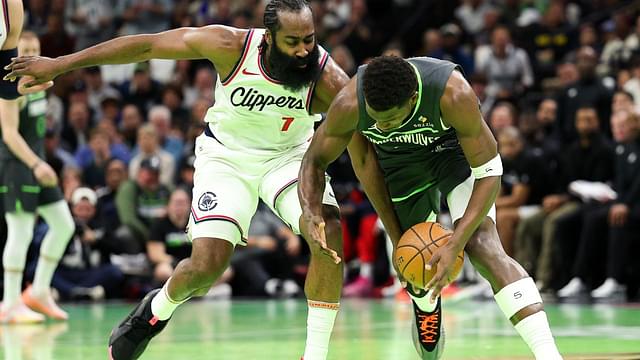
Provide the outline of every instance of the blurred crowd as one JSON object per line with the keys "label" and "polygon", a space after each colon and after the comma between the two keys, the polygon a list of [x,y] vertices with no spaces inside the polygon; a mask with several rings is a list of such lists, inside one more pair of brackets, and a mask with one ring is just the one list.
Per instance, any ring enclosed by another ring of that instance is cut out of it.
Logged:
{"label": "blurred crowd", "polygon": [[[498,229],[506,251],[524,265],[543,292],[563,298],[634,299],[640,282],[640,268],[629,254],[640,249],[640,139],[640,2],[608,0],[469,0],[447,1],[399,0],[312,0],[318,41],[350,76],[360,64],[381,53],[406,57],[429,56],[459,63],[477,94],[484,117],[497,138],[505,169],[502,191],[497,200]],[[76,231],[52,283],[62,299],[136,298],[167,280],[178,261],[190,255],[190,245],[184,231],[190,212],[194,140],[203,130],[204,113],[215,101],[216,71],[208,61],[153,60],[144,63],[86,68],[58,77],[48,96],[46,143],[47,160],[57,172],[76,223]],[[223,24],[242,28],[261,27],[264,4],[261,0],[25,0],[25,28],[39,35],[42,55],[56,58],[117,36],[156,32],[178,27]],[[305,242],[262,205],[251,224],[248,247],[238,247],[229,269],[209,293],[209,297],[248,296],[299,297],[309,257]],[[329,169],[341,208],[348,280],[344,296],[387,296],[395,292],[382,228],[373,209],[360,188],[345,154]],[[38,223],[31,253],[33,262],[47,224]],[[458,283],[463,286],[471,277],[464,275]]]}

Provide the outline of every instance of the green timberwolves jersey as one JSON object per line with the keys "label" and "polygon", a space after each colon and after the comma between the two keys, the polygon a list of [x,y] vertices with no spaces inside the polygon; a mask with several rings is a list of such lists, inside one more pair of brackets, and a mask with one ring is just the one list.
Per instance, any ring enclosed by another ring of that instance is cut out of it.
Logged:
{"label": "green timberwolves jersey", "polygon": [[415,70],[418,80],[418,99],[412,114],[400,127],[389,131],[382,131],[377,128],[375,120],[366,113],[362,82],[365,66],[359,67],[357,90],[360,116],[357,130],[374,145],[392,200],[396,205],[429,190],[429,205],[436,213],[439,206],[439,193],[447,193],[470,175],[470,169],[460,146],[454,129],[446,125],[441,118],[440,100],[451,73],[459,67],[451,62],[425,57],[407,59]]}
{"label": "green timberwolves jersey", "polygon": [[[46,130],[46,116],[47,104],[46,93],[43,91],[24,96],[18,99],[20,106],[19,132],[31,149],[40,157],[44,158],[44,137]],[[2,142],[0,142],[0,159],[4,160],[17,159],[8,147]]]}

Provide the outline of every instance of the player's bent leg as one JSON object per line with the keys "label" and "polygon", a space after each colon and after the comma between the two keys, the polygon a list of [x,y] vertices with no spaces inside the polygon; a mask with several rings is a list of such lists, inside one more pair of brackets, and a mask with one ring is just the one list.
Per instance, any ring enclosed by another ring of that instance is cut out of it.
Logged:
{"label": "player's bent leg", "polygon": [[[52,298],[50,291],[51,280],[61,258],[75,230],[75,224],[66,201],[62,199],[39,207],[38,206],[37,211],[43,218],[49,227],[41,245],[38,262],[35,273],[33,285],[25,290],[22,295],[23,302],[32,309],[56,320],[68,320],[68,314],[59,307]],[[51,190],[43,189],[43,192]],[[58,196],[62,197],[61,192]]]}
{"label": "player's bent leg", "polygon": [[172,276],[162,288],[150,292],[134,310],[130,313],[128,317],[113,330],[109,342],[109,354],[111,360],[130,360],[137,359],[144,351],[150,340],[166,326],[174,310],[191,297],[204,295],[215,281],[224,271],[228,266],[234,247],[233,243],[222,239],[201,237],[193,240],[191,257],[180,262],[176,268]]}
{"label": "player's bent leg", "polygon": [[549,327],[548,321],[542,305],[542,300],[534,282],[520,265],[506,254],[499,239],[495,225],[492,219],[487,217],[476,231],[467,244],[465,250],[470,260],[483,277],[490,282],[494,292],[496,301],[507,318],[514,324],[515,328],[531,349],[537,360],[546,359],[556,360],[562,358],[558,351]]}

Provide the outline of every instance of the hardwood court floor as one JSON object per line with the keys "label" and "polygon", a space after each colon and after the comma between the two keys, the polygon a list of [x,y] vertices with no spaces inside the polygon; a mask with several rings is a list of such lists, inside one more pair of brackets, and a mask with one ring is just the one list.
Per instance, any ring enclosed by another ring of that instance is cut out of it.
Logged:
{"label": "hardwood court floor", "polygon": [[[153,341],[141,360],[205,360],[300,359],[304,347],[306,312],[306,303],[302,300],[278,300],[226,301],[195,301],[179,308],[167,328]],[[34,326],[0,326],[1,345],[0,359],[15,360],[90,360],[107,358],[106,343],[110,329],[129,312],[134,304],[99,304],[95,305],[66,305],[72,319],[67,323],[52,323]],[[568,305],[548,305],[547,310],[559,346],[566,359],[640,359],[640,306]],[[371,360],[418,359],[410,339],[410,305],[389,300],[344,300],[336,325],[328,359],[343,360]],[[528,350],[493,302],[476,302],[444,303],[444,317],[447,334],[444,360],[469,359],[533,359]]]}

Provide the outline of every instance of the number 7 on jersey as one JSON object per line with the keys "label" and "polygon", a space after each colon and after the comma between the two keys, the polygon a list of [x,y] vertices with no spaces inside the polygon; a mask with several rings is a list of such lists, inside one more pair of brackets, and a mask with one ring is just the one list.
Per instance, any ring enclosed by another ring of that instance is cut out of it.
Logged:
{"label": "number 7 on jersey", "polygon": [[291,124],[294,120],[296,118],[292,117],[282,117],[283,122],[284,121],[281,131],[285,132],[288,131],[289,128]]}

